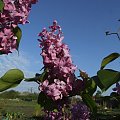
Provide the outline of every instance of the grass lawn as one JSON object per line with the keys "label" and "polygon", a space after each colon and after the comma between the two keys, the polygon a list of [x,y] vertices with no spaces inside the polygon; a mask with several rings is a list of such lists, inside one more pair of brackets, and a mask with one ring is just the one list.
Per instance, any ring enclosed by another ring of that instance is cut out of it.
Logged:
{"label": "grass lawn", "polygon": [[39,115],[43,113],[41,112],[40,114],[41,109],[37,103],[37,101],[29,101],[15,100],[1,99],[0,100],[0,120],[1,120],[2,115],[6,113],[14,113],[12,112],[17,113],[24,114],[25,117],[28,118],[35,116],[39,116]]}
{"label": "grass lawn", "polygon": [[98,120],[120,120],[120,109],[110,109],[112,110],[108,110],[98,111],[98,115],[97,116]]}

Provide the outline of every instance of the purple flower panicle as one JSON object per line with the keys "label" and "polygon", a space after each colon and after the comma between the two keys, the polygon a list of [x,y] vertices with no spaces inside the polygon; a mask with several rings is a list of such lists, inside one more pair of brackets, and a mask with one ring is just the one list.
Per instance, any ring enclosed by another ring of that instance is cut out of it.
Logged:
{"label": "purple flower panicle", "polygon": [[50,111],[45,111],[46,114],[44,118],[46,120],[63,120],[63,116],[62,112],[58,112]]}
{"label": "purple flower panicle", "polygon": [[65,96],[68,96],[69,93],[72,89],[72,85],[75,80],[74,71],[75,73],[76,67],[77,66],[73,65],[71,57],[69,53],[69,49],[67,45],[63,43],[62,44],[63,37],[64,39],[63,34],[61,30],[61,27],[58,25],[56,19],[53,23],[53,25],[49,27],[50,30],[48,31],[45,27],[39,34],[39,36],[42,38],[40,39],[39,40],[41,49],[42,47],[42,51],[41,55],[43,59],[44,68],[47,68],[48,70],[48,76],[44,82],[40,84],[40,90],[47,94],[49,96],[54,100],[62,99],[64,95]]}
{"label": "purple flower panicle", "polygon": [[72,116],[72,120],[91,120],[89,119],[90,115],[90,112],[88,108],[84,103],[80,102],[78,103],[77,103],[74,105],[73,106],[71,110]]}

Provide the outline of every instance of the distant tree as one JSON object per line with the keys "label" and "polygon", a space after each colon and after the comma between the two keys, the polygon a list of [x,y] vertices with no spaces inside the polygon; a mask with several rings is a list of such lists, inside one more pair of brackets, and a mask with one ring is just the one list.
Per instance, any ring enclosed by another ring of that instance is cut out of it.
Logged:
{"label": "distant tree", "polygon": [[8,91],[6,91],[0,94],[0,98],[9,99],[13,99],[18,98],[18,97],[20,94],[20,92],[12,90]]}
{"label": "distant tree", "polygon": [[114,92],[113,91],[110,95],[111,97],[115,97],[120,96],[118,93]]}

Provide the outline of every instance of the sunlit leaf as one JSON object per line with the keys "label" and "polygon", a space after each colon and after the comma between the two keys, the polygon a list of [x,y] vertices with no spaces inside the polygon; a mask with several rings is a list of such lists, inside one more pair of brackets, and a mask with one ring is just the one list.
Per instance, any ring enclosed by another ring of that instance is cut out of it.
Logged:
{"label": "sunlit leaf", "polygon": [[10,88],[15,87],[18,85],[19,85],[20,82],[24,79],[24,75],[22,71],[18,69],[12,69],[8,71],[0,78],[0,92],[1,92]]}
{"label": "sunlit leaf", "polygon": [[109,55],[103,59],[101,65],[101,69],[102,69],[109,63],[113,61],[119,57],[120,57],[120,54],[118,53],[113,53]]}

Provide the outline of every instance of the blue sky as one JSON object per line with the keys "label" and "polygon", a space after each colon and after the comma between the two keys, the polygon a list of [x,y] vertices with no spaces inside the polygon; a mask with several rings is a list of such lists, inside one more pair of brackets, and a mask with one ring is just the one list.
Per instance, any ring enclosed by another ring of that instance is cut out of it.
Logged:
{"label": "blue sky", "polygon": [[[32,6],[32,9],[29,18],[30,24],[20,25],[23,33],[22,38],[20,45],[20,55],[18,56],[16,52],[11,55],[5,56],[0,56],[2,59],[2,66],[6,69],[2,69],[4,72],[1,72],[1,74],[5,72],[8,69],[13,68],[17,68],[22,69],[25,73],[25,77],[31,77],[43,67],[42,60],[40,54],[41,50],[39,47],[39,42],[37,41],[38,37],[38,33],[43,29],[41,28],[47,27],[52,24],[52,20],[57,20],[59,25],[61,26],[64,34],[64,43],[68,44],[70,49],[70,53],[72,56],[73,62],[77,65],[79,69],[86,71],[90,76],[95,76],[98,69],[99,71],[101,61],[104,57],[113,52],[120,52],[120,42],[115,35],[109,36],[105,36],[105,31],[118,32],[120,27],[120,22],[118,22],[120,11],[120,0],[40,0],[37,4]],[[33,90],[37,90],[38,85],[31,83],[26,83],[22,82],[23,83],[15,89],[23,91],[26,90],[33,86]],[[120,70],[120,58],[106,67],[107,68],[112,68],[116,70]],[[110,93],[111,89],[106,92],[106,94]],[[15,57],[18,64],[15,64]],[[7,64],[9,67],[6,66],[6,61],[7,59]]]}

